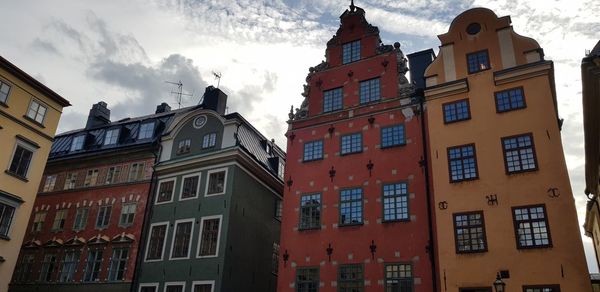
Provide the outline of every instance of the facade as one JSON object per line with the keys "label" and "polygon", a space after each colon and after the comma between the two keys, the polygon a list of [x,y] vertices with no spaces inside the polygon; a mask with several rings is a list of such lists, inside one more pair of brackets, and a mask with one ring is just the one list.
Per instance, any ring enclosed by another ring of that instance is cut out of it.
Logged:
{"label": "facade", "polygon": [[553,63],[544,59],[543,51],[535,40],[515,34],[509,16],[497,17],[490,9],[476,8],[462,13],[453,20],[447,33],[438,36],[441,42],[439,56],[425,71],[428,133],[438,248],[438,269],[441,291],[492,291],[492,284],[496,278],[505,283],[507,291],[592,291],[578,227],[576,212],[562,147],[554,81]]}
{"label": "facade", "polygon": [[364,10],[351,4],[349,9],[342,14],[340,28],[327,44],[326,61],[309,70],[303,95],[305,99],[300,108],[290,114],[287,149],[288,159],[285,174],[285,182],[278,287],[278,292],[297,291],[433,291],[431,240],[427,202],[421,107],[413,85],[404,76],[408,70],[407,61],[397,42],[394,46],[381,44],[378,28],[366,22]]}
{"label": "facade", "polygon": [[600,250],[600,208],[598,200],[599,191],[600,167],[600,120],[598,117],[598,110],[600,110],[600,40],[594,48],[582,61],[582,88],[585,142],[585,155],[586,161],[585,165],[586,189],[586,194],[589,199],[587,206],[584,228],[587,236],[592,237],[597,263],[600,267],[599,248]]}
{"label": "facade", "polygon": [[262,135],[238,113],[225,114],[227,96],[217,88],[209,87],[205,91],[203,104],[177,116],[161,140],[161,151],[155,174],[157,181],[150,204],[149,220],[144,228],[145,239],[139,261],[137,282],[135,291],[143,292],[224,291],[275,291],[276,286],[283,183],[283,171],[285,164],[285,153]]}
{"label": "facade", "polygon": [[58,135],[54,141],[29,223],[17,266],[9,291],[130,291],[149,193],[155,159],[159,151],[158,140],[164,129],[168,127],[177,111],[171,111],[166,103],[158,106],[155,114],[137,118],[129,118],[114,122],[110,122],[110,111],[104,101],[93,105],[85,128]]}
{"label": "facade", "polygon": [[0,291],[6,291],[17,262],[17,255],[22,243],[37,191],[63,108],[70,105],[68,101],[27,74],[4,58],[0,57],[0,140],[2,144],[0,156],[0,165],[5,168],[0,174]]}

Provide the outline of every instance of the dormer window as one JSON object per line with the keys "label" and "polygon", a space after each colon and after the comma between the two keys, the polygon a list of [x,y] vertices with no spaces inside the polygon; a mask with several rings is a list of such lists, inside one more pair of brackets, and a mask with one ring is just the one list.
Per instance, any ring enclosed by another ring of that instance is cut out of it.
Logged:
{"label": "dormer window", "polygon": [[119,129],[111,129],[113,130],[108,130],[105,135],[104,144],[105,145],[111,145],[116,144],[119,136]]}
{"label": "dormer window", "polygon": [[73,151],[77,151],[83,149],[83,147],[85,139],[85,135],[80,135],[73,138],[70,150],[71,152]]}
{"label": "dormer window", "polygon": [[343,64],[345,64],[353,62],[360,60],[360,40],[355,41],[344,44],[343,45]]}
{"label": "dormer window", "polygon": [[154,122],[147,122],[149,123],[144,123],[140,126],[140,130],[138,135],[138,139],[143,139],[152,138],[154,131]]}

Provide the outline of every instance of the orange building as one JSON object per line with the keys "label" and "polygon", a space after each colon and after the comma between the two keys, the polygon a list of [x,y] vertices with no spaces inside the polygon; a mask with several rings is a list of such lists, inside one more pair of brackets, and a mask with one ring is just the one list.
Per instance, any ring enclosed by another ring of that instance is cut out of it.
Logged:
{"label": "orange building", "polygon": [[492,291],[494,281],[503,281],[506,291],[538,292],[573,291],[591,291],[590,283],[562,146],[554,80],[553,61],[544,60],[543,51],[535,40],[515,34],[509,16],[497,17],[494,12],[483,8],[475,8],[462,13],[453,20],[447,33],[438,36],[441,42],[439,56],[425,71],[428,133],[436,225],[438,269],[441,291],[456,291],[469,292]]}

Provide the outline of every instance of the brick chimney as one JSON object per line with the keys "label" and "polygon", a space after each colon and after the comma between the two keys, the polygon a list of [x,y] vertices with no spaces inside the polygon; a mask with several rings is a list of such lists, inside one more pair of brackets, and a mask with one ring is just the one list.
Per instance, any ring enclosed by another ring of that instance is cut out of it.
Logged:
{"label": "brick chimney", "polygon": [[158,105],[156,109],[155,114],[163,113],[171,111],[171,107],[166,103],[164,102],[159,105]]}
{"label": "brick chimney", "polygon": [[87,121],[85,129],[89,129],[109,124],[110,122],[110,111],[107,107],[107,103],[101,101],[96,104],[94,104],[90,110]]}

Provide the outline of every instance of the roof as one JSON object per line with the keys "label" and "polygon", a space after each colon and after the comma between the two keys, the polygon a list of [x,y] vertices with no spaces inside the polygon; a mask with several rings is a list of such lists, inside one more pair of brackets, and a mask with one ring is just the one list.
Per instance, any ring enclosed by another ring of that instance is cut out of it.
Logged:
{"label": "roof", "polygon": [[1,56],[0,57],[0,68],[1,68],[7,71],[36,90],[53,100],[59,104],[64,107],[71,106],[70,102],[40,82],[35,79],[31,76]]}

